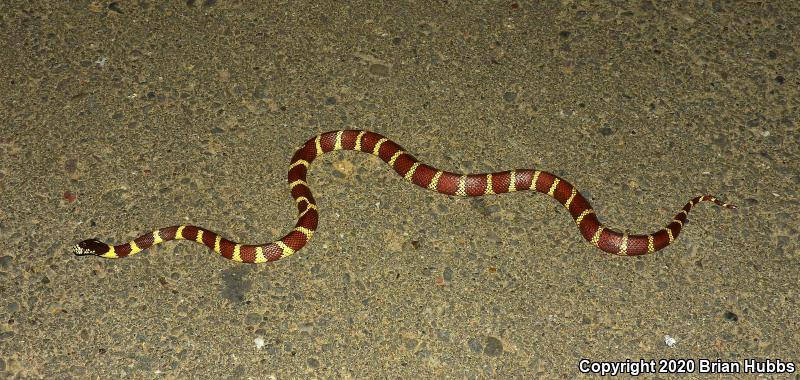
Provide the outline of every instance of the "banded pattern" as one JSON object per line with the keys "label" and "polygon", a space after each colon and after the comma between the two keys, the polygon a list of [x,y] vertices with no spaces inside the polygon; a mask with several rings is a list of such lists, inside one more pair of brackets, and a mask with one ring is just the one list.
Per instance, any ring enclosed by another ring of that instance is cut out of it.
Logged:
{"label": "banded pattern", "polygon": [[166,227],[141,236],[128,243],[113,246],[94,239],[85,240],[72,247],[75,255],[94,255],[106,258],[118,258],[130,256],[163,242],[173,240],[191,240],[206,246],[225,258],[239,262],[258,263],[277,260],[292,255],[308,243],[318,225],[319,212],[306,178],[309,165],[318,157],[328,152],[340,150],[362,151],[378,156],[406,180],[418,186],[444,194],[469,197],[532,190],[551,196],[567,209],[585,240],[602,250],[616,255],[631,256],[652,253],[669,245],[677,238],[688,218],[688,214],[695,204],[706,201],[731,209],[737,207],[723,202],[710,195],[699,196],[689,201],[667,226],[657,232],[645,235],[630,235],[607,228],[600,223],[589,202],[567,181],[549,172],[529,169],[525,169],[479,174],[459,174],[440,170],[419,161],[394,142],[374,132],[359,130],[343,130],[324,133],[313,138],[297,149],[292,158],[288,173],[288,184],[299,213],[295,227],[287,234],[274,242],[256,245],[239,244],[205,228],[189,225]]}

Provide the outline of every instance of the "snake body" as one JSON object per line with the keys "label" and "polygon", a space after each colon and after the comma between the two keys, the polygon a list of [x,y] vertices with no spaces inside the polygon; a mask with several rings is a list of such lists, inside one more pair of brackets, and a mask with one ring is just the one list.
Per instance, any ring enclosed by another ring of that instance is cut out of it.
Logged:
{"label": "snake body", "polygon": [[112,246],[95,239],[84,240],[73,246],[72,250],[75,255],[94,255],[106,258],[120,258],[130,256],[160,243],[172,240],[191,240],[206,246],[225,258],[238,262],[257,263],[273,261],[290,256],[305,246],[317,228],[319,216],[318,208],[306,179],[309,165],[318,157],[330,151],[349,150],[370,153],[382,159],[406,180],[421,187],[447,195],[469,197],[532,190],[551,196],[568,210],[584,239],[603,251],[622,256],[642,255],[655,252],[669,245],[678,237],[692,207],[699,202],[710,201],[722,207],[733,209],[737,206],[723,202],[710,195],[697,196],[689,201],[667,226],[654,233],[643,235],[631,235],[607,228],[599,221],[587,199],[565,180],[549,172],[530,169],[525,169],[479,174],[459,174],[440,170],[420,162],[396,143],[375,132],[359,130],[340,130],[321,134],[309,140],[294,152],[288,172],[288,184],[299,213],[295,227],[283,237],[270,243],[254,245],[240,244],[225,238],[213,231],[193,225],[181,225],[162,228],[139,237],[127,243]]}

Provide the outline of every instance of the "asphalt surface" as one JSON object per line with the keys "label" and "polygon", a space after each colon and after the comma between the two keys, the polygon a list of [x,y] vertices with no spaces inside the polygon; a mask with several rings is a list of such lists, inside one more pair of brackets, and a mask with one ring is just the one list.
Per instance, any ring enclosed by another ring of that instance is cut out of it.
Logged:
{"label": "asphalt surface", "polygon": [[[606,362],[658,362],[665,370],[694,367],[684,378],[722,378],[722,374],[701,374],[702,363],[738,363],[740,379],[749,359],[772,364],[778,378],[800,379],[798,199],[800,8],[793,2],[628,2],[591,6],[583,2],[405,3],[288,2],[266,6],[248,2],[185,1],[160,4],[144,0],[111,2],[4,2],[0,7],[0,240],[0,378],[228,378],[232,379],[491,378],[573,378]],[[444,170],[474,172],[529,168],[551,171],[569,180],[589,198],[604,224],[633,233],[656,232],[693,196],[709,193],[740,206],[735,212],[704,203],[696,207],[678,239],[664,251],[638,258],[608,256],[583,240],[564,207],[543,194],[519,193],[475,199],[453,198],[407,184],[375,156],[350,152],[331,153],[315,161],[308,177],[322,213],[319,229],[305,250],[272,264],[248,265],[226,261],[199,244],[173,241],[121,261],[71,255],[70,245],[89,237],[119,244],[159,227],[187,223],[202,225],[245,243],[262,243],[283,235],[294,223],[296,213],[284,181],[293,149],[320,132],[344,128],[369,129],[390,137],[418,158]]]}

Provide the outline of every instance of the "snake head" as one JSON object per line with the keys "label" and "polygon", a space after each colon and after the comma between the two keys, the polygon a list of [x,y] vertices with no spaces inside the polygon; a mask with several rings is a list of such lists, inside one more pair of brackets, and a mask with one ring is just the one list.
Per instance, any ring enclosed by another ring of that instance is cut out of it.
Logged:
{"label": "snake head", "polygon": [[88,239],[78,243],[72,247],[72,251],[75,255],[79,256],[90,255],[95,255],[99,256],[109,251],[109,247],[107,244],[95,239]]}

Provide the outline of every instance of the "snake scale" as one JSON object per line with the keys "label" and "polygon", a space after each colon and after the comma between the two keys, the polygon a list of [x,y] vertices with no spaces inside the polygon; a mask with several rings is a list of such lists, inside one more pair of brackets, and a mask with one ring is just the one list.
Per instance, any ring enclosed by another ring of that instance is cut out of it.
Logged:
{"label": "snake scale", "polygon": [[440,170],[420,162],[396,143],[375,132],[359,130],[340,130],[321,134],[307,141],[293,155],[288,173],[288,184],[299,213],[295,227],[280,239],[270,243],[254,245],[239,244],[205,228],[189,225],[165,227],[139,237],[127,243],[112,246],[95,239],[84,240],[73,246],[72,250],[75,255],[94,255],[106,258],[120,258],[130,256],[160,243],[172,240],[191,240],[206,246],[227,259],[247,263],[259,263],[278,260],[294,254],[309,242],[318,225],[319,211],[306,178],[309,165],[318,157],[328,152],[340,150],[349,150],[371,153],[384,161],[406,180],[421,187],[447,195],[471,197],[527,190],[533,190],[551,196],[568,210],[584,239],[603,251],[622,256],[642,255],[655,252],[669,245],[678,237],[692,207],[699,202],[708,201],[732,210],[735,206],[721,201],[710,195],[703,195],[691,199],[667,226],[657,232],[645,235],[631,235],[607,228],[599,221],[587,199],[565,180],[549,172],[530,169],[515,170],[481,174],[458,174]]}

